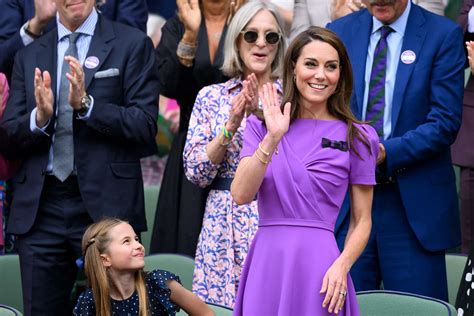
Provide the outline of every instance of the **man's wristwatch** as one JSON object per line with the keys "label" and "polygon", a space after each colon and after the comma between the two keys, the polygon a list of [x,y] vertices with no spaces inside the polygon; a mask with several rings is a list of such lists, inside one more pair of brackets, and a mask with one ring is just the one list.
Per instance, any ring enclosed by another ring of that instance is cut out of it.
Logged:
{"label": "man's wristwatch", "polygon": [[81,98],[80,106],[81,106],[79,110],[77,111],[79,115],[83,116],[86,115],[90,108],[92,100],[90,95],[86,95]]}
{"label": "man's wristwatch", "polygon": [[39,39],[37,38],[41,37],[41,34],[36,34],[32,32],[29,30],[29,26],[30,22],[28,20],[28,23],[26,25],[23,29],[25,33],[29,36],[34,39]]}

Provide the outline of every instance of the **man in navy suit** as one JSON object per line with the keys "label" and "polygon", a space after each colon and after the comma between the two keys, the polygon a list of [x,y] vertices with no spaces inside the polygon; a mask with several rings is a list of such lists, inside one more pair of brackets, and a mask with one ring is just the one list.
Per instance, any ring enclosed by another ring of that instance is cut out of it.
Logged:
{"label": "man in navy suit", "polygon": [[[14,56],[17,51],[30,43],[41,35],[52,29],[55,25],[56,5],[54,0],[2,0],[0,3],[0,12],[4,18],[0,20],[0,71],[6,74],[8,79],[10,79]],[[148,15],[147,5],[145,0],[100,0],[99,11],[110,20],[117,21],[135,27],[145,32]]]}
{"label": "man in navy suit", "polygon": [[156,62],[152,42],[142,31],[111,21],[97,13],[94,0],[57,0],[57,27],[18,52],[14,63],[10,96],[2,123],[11,141],[7,154],[12,158],[22,160],[23,165],[13,179],[13,198],[7,231],[18,236],[16,243],[20,258],[25,315],[69,315],[72,311],[69,301],[77,270],[75,260],[81,256],[81,239],[86,226],[106,216],[127,219],[138,233],[146,230],[143,185],[139,159],[154,140],[156,130],[158,87]]}
{"label": "man in navy suit", "polygon": [[[357,291],[378,289],[382,281],[385,289],[415,293],[448,300],[445,264],[445,250],[460,244],[460,224],[455,181],[449,148],[454,141],[460,126],[464,77],[464,56],[461,29],[454,23],[443,17],[431,13],[407,0],[364,0],[367,8],[330,23],[328,27],[342,38],[349,52],[354,74],[354,88],[351,104],[352,111],[360,119],[367,119],[369,92],[375,49],[381,37],[382,26],[390,26],[386,41],[388,48],[384,89],[384,112],[380,117],[383,121],[377,171],[377,184],[375,188],[372,212],[372,229],[368,245],[351,272]],[[348,233],[348,205],[342,208],[335,235],[341,248]]]}

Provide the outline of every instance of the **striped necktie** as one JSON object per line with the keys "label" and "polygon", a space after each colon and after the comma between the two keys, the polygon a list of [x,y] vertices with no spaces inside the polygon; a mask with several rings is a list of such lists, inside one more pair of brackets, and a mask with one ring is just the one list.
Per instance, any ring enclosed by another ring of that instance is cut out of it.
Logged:
{"label": "striped necktie", "polygon": [[387,43],[387,36],[394,30],[388,26],[384,26],[379,29],[381,36],[374,51],[373,63],[372,68],[369,85],[368,102],[367,106],[366,119],[375,129],[380,138],[383,138],[384,113],[385,107],[385,88],[388,44]]}

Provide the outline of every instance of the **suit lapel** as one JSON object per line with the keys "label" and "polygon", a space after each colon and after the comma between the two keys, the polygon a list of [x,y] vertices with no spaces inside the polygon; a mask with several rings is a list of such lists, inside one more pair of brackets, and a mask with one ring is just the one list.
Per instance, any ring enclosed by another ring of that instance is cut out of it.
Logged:
{"label": "suit lapel", "polygon": [[349,46],[353,53],[350,55],[354,57],[351,61],[353,68],[355,89],[354,90],[354,95],[356,102],[355,108],[352,109],[357,118],[362,118],[363,101],[365,85],[365,74],[367,55],[371,30],[372,28],[372,17],[368,12],[364,12],[358,19],[352,29],[352,33]]}
{"label": "suit lapel", "polygon": [[56,28],[39,39],[41,48],[37,54],[37,61],[36,65],[42,72],[46,70],[48,71],[51,77],[51,87],[54,101],[53,106],[56,110],[57,81],[57,43],[58,39],[57,30]]}
{"label": "suit lapel", "polygon": [[394,89],[392,105],[392,134],[395,129],[396,125],[404,98],[406,88],[414,68],[419,60],[421,53],[420,54],[426,34],[426,30],[423,26],[425,19],[420,9],[416,5],[412,4],[411,11],[409,15],[403,41],[401,52],[402,54],[406,51],[411,51],[415,53],[416,58],[415,62],[408,64],[403,63],[399,59]]}
{"label": "suit lapel", "polygon": [[96,72],[100,69],[107,58],[111,50],[111,46],[107,43],[111,40],[115,38],[114,31],[112,27],[112,24],[100,16],[98,22],[87,54],[86,61],[90,58],[97,58],[98,62],[97,66],[93,68],[83,67],[85,75],[85,84],[86,92]]}

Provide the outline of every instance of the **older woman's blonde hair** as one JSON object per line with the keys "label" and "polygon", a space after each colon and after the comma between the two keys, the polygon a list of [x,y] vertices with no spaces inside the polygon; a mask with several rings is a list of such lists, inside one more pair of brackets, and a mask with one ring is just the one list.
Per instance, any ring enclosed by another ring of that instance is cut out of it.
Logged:
{"label": "older woman's blonde hair", "polygon": [[286,45],[286,41],[284,31],[284,23],[275,5],[269,2],[255,1],[250,1],[244,5],[237,11],[228,28],[224,46],[224,60],[222,68],[223,73],[230,77],[238,76],[244,74],[244,66],[238,51],[238,43],[239,37],[246,26],[257,13],[262,10],[268,10],[274,17],[277,23],[278,31],[281,35],[276,55],[271,65],[272,77],[280,77],[282,71],[282,67]]}

